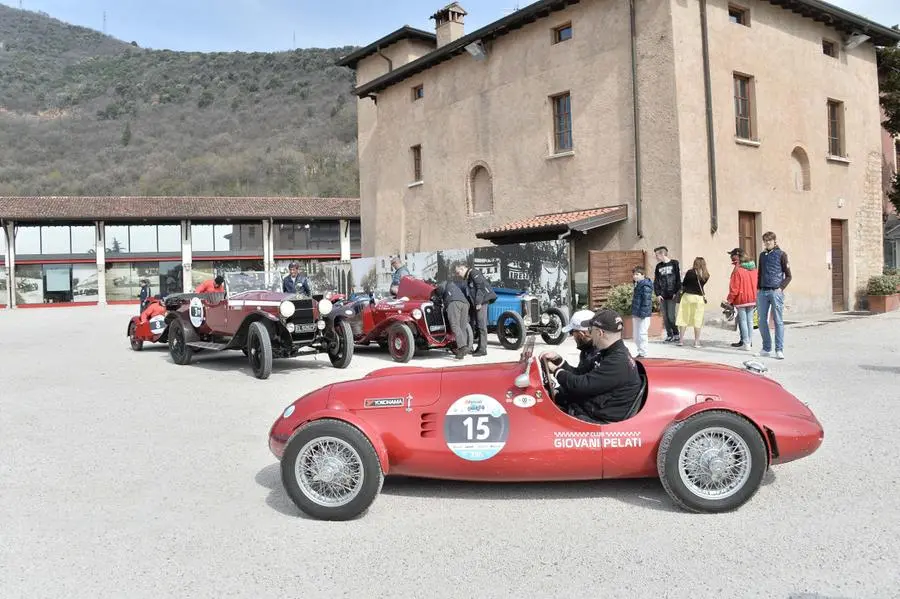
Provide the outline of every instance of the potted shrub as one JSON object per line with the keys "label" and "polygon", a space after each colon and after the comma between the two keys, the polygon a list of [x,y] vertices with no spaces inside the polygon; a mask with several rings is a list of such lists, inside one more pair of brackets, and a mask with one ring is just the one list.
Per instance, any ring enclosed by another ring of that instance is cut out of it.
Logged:
{"label": "potted shrub", "polygon": [[897,310],[900,306],[900,296],[897,291],[897,277],[888,275],[872,276],[868,282],[866,291],[869,305],[869,310],[874,313],[883,313]]}
{"label": "potted shrub", "polygon": [[[631,312],[634,286],[631,282],[612,287],[608,294],[607,300],[603,307],[616,311],[623,319],[624,327],[622,333],[624,339],[633,339],[633,325]],[[648,335],[648,339],[659,338],[663,332],[663,320],[658,308],[660,308],[658,298],[654,295],[652,299],[652,313]]]}

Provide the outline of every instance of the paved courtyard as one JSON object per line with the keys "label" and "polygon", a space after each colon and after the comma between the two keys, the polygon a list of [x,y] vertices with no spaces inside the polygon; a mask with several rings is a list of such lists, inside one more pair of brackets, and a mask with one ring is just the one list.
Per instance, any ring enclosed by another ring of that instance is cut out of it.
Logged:
{"label": "paved courtyard", "polygon": [[[175,366],[161,344],[133,353],[124,334],[134,307],[0,310],[0,597],[536,597],[897,597],[899,593],[900,461],[897,457],[900,313],[788,328],[786,361],[767,360],[771,375],[811,405],[826,429],[824,445],[813,457],[773,469],[757,495],[738,512],[709,516],[676,511],[657,480],[517,485],[495,485],[388,479],[368,514],[350,523],[319,522],[303,517],[282,491],[278,465],[266,446],[268,428],[285,405],[311,388],[394,364],[378,350],[359,350],[348,371],[335,370],[325,357],[276,361],[270,380],[253,379],[243,354],[200,355],[191,366]],[[739,364],[749,356],[726,346],[737,334],[709,328],[704,349],[651,345],[651,353]],[[436,352],[414,363],[438,367],[457,363]],[[509,360],[518,355],[493,345],[487,360]],[[574,361],[575,346],[567,340],[563,351]]]}

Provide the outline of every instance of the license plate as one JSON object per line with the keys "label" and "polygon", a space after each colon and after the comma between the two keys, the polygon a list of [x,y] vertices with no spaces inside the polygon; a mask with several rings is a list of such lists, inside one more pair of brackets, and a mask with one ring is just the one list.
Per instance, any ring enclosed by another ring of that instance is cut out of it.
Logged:
{"label": "license plate", "polygon": [[432,325],[429,327],[429,331],[444,330],[445,327],[438,325]]}
{"label": "license plate", "polygon": [[295,331],[305,333],[311,332],[316,330],[316,326],[315,323],[310,323],[308,324],[304,324],[296,325]]}

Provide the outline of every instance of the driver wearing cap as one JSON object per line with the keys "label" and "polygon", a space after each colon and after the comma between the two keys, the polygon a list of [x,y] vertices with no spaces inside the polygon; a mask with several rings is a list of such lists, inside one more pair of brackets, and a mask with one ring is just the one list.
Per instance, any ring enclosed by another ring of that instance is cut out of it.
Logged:
{"label": "driver wearing cap", "polygon": [[641,381],[636,364],[621,337],[623,326],[622,318],[614,310],[602,309],[586,322],[594,352],[592,369],[580,374],[577,369],[564,368],[552,362],[547,363],[548,371],[556,376],[559,387],[558,396],[562,395],[568,401],[568,414],[589,422],[618,422],[625,418],[641,386]]}
{"label": "driver wearing cap", "polygon": [[589,330],[588,323],[594,316],[594,312],[587,310],[581,310],[574,313],[569,323],[561,330],[565,333],[569,333],[574,340],[577,347],[580,351],[579,362],[577,366],[573,366],[565,362],[560,355],[553,351],[542,353],[541,358],[556,364],[560,370],[565,370],[579,374],[586,374],[593,366],[593,358],[597,351],[592,342]]}

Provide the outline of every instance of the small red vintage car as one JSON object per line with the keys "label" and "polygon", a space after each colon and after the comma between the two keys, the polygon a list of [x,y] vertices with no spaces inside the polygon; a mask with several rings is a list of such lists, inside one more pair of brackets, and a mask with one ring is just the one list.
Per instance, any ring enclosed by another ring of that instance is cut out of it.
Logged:
{"label": "small red vintage car", "polygon": [[643,359],[636,362],[644,382],[625,421],[593,424],[570,416],[554,403],[554,380],[538,357],[532,355],[534,341],[530,336],[519,362],[441,368],[397,367],[373,371],[362,379],[327,385],[301,397],[286,407],[270,429],[269,448],[281,462],[282,483],[291,499],[304,512],[319,519],[346,520],[363,513],[375,499],[386,475],[489,482],[558,481],[658,477],[676,505],[693,512],[722,512],[740,507],[755,494],[768,468],[814,454],[823,441],[823,428],[810,409],[782,386],[764,375],[724,365],[667,359]]}
{"label": "small red vintage car", "polygon": [[143,347],[144,342],[159,343],[167,343],[168,339],[168,325],[165,315],[161,315],[155,316],[142,323],[139,316],[134,316],[130,319],[127,331],[127,335],[130,339],[131,348],[135,351],[141,351]]}
{"label": "small red vintage car", "polygon": [[416,350],[441,349],[457,349],[456,340],[448,324],[445,309],[434,284],[406,275],[400,281],[396,298],[390,298],[376,301],[371,296],[342,302],[335,311],[335,322],[345,321],[349,324],[356,345],[368,345],[374,343],[389,350],[392,357],[396,362],[407,363],[414,355]]}
{"label": "small red vintage car", "polygon": [[172,295],[166,298],[166,306],[169,310],[169,345],[171,357],[177,365],[189,364],[195,351],[241,350],[248,357],[254,376],[264,380],[271,375],[273,359],[294,357],[306,350],[326,353],[335,368],[346,368],[351,362],[354,346],[349,324],[335,321],[332,302],[324,298],[317,299],[300,294],[282,293],[282,280],[278,272],[246,271],[225,273],[224,293],[192,293]]}

